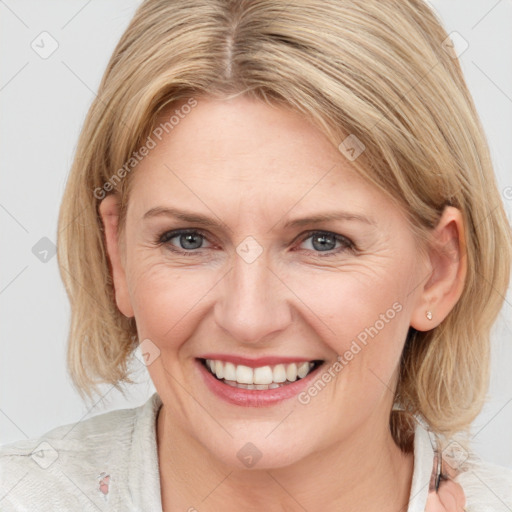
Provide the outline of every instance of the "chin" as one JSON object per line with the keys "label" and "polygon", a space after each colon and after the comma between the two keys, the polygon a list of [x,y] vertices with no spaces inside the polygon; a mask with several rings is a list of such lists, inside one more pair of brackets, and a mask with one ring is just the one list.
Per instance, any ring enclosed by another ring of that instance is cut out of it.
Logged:
{"label": "chin", "polygon": [[298,436],[290,436],[283,425],[272,423],[271,427],[266,421],[263,427],[253,423],[246,429],[247,422],[244,422],[244,427],[237,430],[225,424],[227,429],[234,437],[229,436],[223,432],[219,435],[205,435],[204,431],[198,432],[196,438],[210,454],[214,458],[229,468],[253,470],[265,470],[283,468],[294,464],[307,457],[315,451],[315,447],[307,445],[307,441],[315,438],[310,435],[305,435],[303,440]]}

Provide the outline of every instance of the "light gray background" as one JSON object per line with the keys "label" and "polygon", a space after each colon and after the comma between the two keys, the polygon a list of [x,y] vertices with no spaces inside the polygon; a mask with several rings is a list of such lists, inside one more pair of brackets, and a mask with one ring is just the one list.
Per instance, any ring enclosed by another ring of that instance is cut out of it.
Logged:
{"label": "light gray background", "polygon": [[[0,0],[0,53],[1,156],[0,221],[1,238],[0,311],[1,354],[0,363],[0,444],[40,435],[58,425],[72,423],[109,410],[140,405],[153,393],[154,388],[143,365],[133,364],[139,384],[128,388],[127,400],[109,386],[104,387],[104,398],[93,404],[84,404],[72,387],[65,368],[65,349],[69,319],[69,305],[59,276],[56,257],[49,250],[44,263],[34,253],[51,247],[43,238],[56,242],[58,210],[80,129],[112,51],[139,3],[134,0],[44,1]],[[461,64],[488,137],[499,183],[510,219],[512,214],[512,158],[512,43],[510,31],[512,24],[512,0],[438,0],[429,2],[440,15],[448,33],[455,31],[470,45],[460,56]],[[512,468],[512,300],[510,292],[493,332],[492,379],[488,403],[474,425],[474,449],[482,458]],[[50,57],[42,58],[30,45],[51,48],[50,36],[39,36],[46,30],[59,46]]]}

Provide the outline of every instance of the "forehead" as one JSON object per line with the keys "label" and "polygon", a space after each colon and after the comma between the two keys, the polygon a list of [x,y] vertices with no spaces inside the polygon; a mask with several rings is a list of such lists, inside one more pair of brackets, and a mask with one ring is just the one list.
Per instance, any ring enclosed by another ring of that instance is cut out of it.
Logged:
{"label": "forehead", "polygon": [[191,201],[204,210],[209,205],[219,207],[229,204],[240,209],[244,207],[253,211],[277,209],[282,212],[293,207],[296,211],[322,207],[337,207],[348,202],[353,209],[364,208],[369,204],[388,203],[384,195],[359,174],[324,134],[304,117],[290,109],[269,105],[261,101],[243,97],[227,100],[198,98],[194,107],[181,110],[180,103],[160,116],[161,138],[147,156],[139,163],[133,176],[132,194],[141,209],[153,207],[156,201]]}

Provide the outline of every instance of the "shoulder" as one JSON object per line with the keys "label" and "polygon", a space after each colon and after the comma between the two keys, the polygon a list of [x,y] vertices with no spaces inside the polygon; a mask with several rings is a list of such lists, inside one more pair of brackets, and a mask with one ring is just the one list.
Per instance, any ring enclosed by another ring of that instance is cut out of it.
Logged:
{"label": "shoulder", "polygon": [[[493,464],[482,460],[471,449],[470,444],[462,434],[460,437],[456,436],[443,448],[443,460],[446,465],[443,471],[449,473],[453,470],[458,473],[454,480],[462,487],[466,500],[466,505],[465,509],[469,512],[510,512],[512,508],[512,469]],[[414,447],[414,470],[411,491],[411,500],[409,505],[408,512],[424,512],[434,461],[434,452],[432,442],[427,431],[419,421],[415,428]]]}
{"label": "shoulder", "polygon": [[477,459],[476,456],[472,456],[466,465],[464,463],[465,469],[455,479],[463,488],[466,497],[467,511],[498,512],[509,512],[512,508],[512,469],[507,468]]}
{"label": "shoulder", "polygon": [[126,479],[131,446],[134,441],[134,433],[140,420],[154,411],[155,394],[144,405],[129,409],[123,409],[101,414],[75,423],[59,426],[36,438],[14,442],[0,447],[0,507],[1,511],[36,510],[96,510],[105,508],[105,500],[110,482],[110,475],[115,474],[118,481]]}

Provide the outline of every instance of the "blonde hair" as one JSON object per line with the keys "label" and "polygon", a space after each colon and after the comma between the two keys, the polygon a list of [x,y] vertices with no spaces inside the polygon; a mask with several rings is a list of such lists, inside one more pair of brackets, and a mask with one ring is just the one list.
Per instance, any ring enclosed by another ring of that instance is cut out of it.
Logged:
{"label": "blonde hair", "polygon": [[[446,33],[437,17],[422,0],[300,0],[288,3],[277,0],[147,0],[141,4],[114,51],[86,119],[63,198],[59,217],[58,264],[72,306],[67,360],[71,377],[83,397],[91,397],[101,383],[119,384],[130,381],[127,361],[138,343],[135,320],[124,317],[117,308],[98,204],[107,193],[117,193],[121,202],[120,231],[124,224],[130,182],[137,162],[136,151],[146,145],[163,115],[181,102],[191,106],[203,97],[225,97],[242,94],[271,104],[294,109],[319,127],[337,147],[349,134],[365,145],[363,153],[350,163],[404,210],[418,239],[425,242],[447,204],[461,210],[467,234],[462,256],[467,258],[468,270],[463,292],[456,306],[439,326],[425,333],[410,329],[403,352],[395,400],[407,410],[422,415],[433,430],[446,435],[467,428],[482,408],[488,384],[490,331],[502,305],[509,279],[512,245],[510,230],[495,179],[486,139],[458,61],[448,49]],[[397,438],[401,436],[396,422],[393,430]]]}

